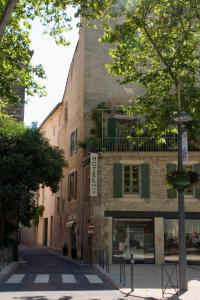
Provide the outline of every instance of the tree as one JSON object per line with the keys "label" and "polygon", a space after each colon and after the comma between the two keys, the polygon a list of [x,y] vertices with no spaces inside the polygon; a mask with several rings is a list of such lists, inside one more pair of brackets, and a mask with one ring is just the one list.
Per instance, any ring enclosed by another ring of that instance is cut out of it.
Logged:
{"label": "tree", "polygon": [[[199,115],[200,117],[200,79],[199,75],[200,65],[200,2],[195,0],[162,0],[158,1],[154,0],[127,0],[121,1],[107,0],[106,2],[109,8],[107,18],[111,20],[104,25],[104,34],[102,41],[114,43],[114,47],[110,52],[112,59],[111,65],[107,66],[109,72],[114,75],[119,76],[121,83],[137,83],[144,92],[132,99],[132,104],[124,109],[130,114],[141,114],[145,116],[145,124],[138,124],[138,133],[144,133],[145,128],[153,135],[159,137],[175,131],[172,125],[174,116],[178,111],[182,110],[191,114],[193,121],[189,123],[188,128],[191,137],[197,141],[200,133]],[[102,15],[99,11],[99,20],[106,15],[104,11]]]}
{"label": "tree", "polygon": [[16,87],[20,86],[25,88],[27,96],[31,96],[35,94],[42,96],[46,94],[45,87],[38,83],[37,78],[45,78],[45,73],[43,67],[40,65],[35,66],[31,64],[31,59],[33,52],[30,45],[31,41],[29,36],[33,20],[39,19],[44,27],[44,32],[53,37],[57,44],[67,45],[66,34],[71,28],[71,18],[70,13],[72,5],[75,9],[75,15],[79,16],[80,12],[83,15],[87,12],[99,11],[100,7],[104,7],[104,1],[99,0],[93,4],[93,1],[87,0],[0,0],[0,74],[0,99],[5,102],[7,101],[12,104],[17,104],[20,100],[16,92]]}
{"label": "tree", "polygon": [[7,116],[5,121],[5,115],[1,115],[0,118],[0,223],[0,241],[2,242],[4,238],[4,227],[6,221],[17,217],[17,224],[18,221],[27,226],[34,213],[35,207],[35,195],[38,190],[40,185],[47,186],[55,193],[58,189],[62,174],[63,169],[66,165],[63,152],[58,148],[50,145],[47,139],[45,139],[37,128],[25,128],[22,123],[17,122],[9,116]]}

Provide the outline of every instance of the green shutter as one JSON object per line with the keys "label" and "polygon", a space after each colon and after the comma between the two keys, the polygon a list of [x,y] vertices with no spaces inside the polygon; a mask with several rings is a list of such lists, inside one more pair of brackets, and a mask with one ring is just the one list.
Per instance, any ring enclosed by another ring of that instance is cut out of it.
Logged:
{"label": "green shutter", "polygon": [[[176,189],[170,188],[168,189],[167,190],[167,198],[172,199],[176,198],[177,196],[177,194]],[[176,164],[167,164],[167,173],[168,173],[172,172],[176,170]]]}
{"label": "green shutter", "polygon": [[67,196],[67,200],[70,201],[71,200],[70,197],[70,174],[68,174],[67,178],[68,176],[68,182],[67,187],[68,185]]}
{"label": "green shutter", "polygon": [[[199,184],[197,185],[195,185],[194,188],[194,197],[198,199],[200,199],[200,188]],[[199,174],[200,174],[200,164],[194,164],[193,166],[193,170]]]}
{"label": "green shutter", "polygon": [[74,179],[75,183],[74,181],[74,199],[77,199],[77,171],[75,171],[74,174],[75,178]]}
{"label": "green shutter", "polygon": [[149,165],[145,163],[143,164],[141,164],[141,197],[144,198],[150,198],[150,184],[149,169]]}
{"label": "green shutter", "polygon": [[108,137],[116,137],[116,119],[114,118],[108,118]]}
{"label": "green shutter", "polygon": [[116,198],[122,198],[123,196],[123,165],[119,163],[115,163],[113,166],[113,197]]}

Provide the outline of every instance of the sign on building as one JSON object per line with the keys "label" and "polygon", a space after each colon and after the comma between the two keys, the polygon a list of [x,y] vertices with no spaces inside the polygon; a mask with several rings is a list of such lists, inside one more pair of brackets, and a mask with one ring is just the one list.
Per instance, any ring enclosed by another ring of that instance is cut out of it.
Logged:
{"label": "sign on building", "polygon": [[96,153],[91,153],[90,156],[90,196],[95,197],[97,197],[97,179],[98,163],[98,154]]}
{"label": "sign on building", "polygon": [[182,135],[182,154],[183,164],[186,164],[188,160],[188,144],[187,133],[185,130]]}

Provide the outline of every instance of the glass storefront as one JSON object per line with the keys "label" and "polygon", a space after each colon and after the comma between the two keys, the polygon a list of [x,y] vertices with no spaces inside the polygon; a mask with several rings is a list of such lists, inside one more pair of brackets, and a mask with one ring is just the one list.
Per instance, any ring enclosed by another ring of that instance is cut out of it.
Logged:
{"label": "glass storefront", "polygon": [[154,223],[152,219],[130,219],[115,218],[113,221],[113,262],[118,263],[121,256],[126,257],[124,258],[130,259],[132,253],[135,260],[137,262],[150,263],[154,263]]}
{"label": "glass storefront", "polygon": [[[187,261],[190,262],[200,263],[200,220],[186,220],[185,223],[186,241]],[[165,251],[165,261],[174,261],[178,260],[178,220],[176,219],[165,219],[164,222],[164,229]]]}

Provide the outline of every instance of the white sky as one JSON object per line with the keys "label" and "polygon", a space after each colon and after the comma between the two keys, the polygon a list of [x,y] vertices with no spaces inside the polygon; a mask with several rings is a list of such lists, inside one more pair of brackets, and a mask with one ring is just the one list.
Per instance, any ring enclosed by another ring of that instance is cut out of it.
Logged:
{"label": "white sky", "polygon": [[41,81],[46,87],[47,92],[47,96],[42,98],[35,96],[31,98],[31,99],[25,107],[25,124],[29,126],[33,122],[38,122],[38,126],[41,123],[54,107],[58,103],[62,101],[63,94],[68,73],[70,65],[76,45],[78,38],[78,30],[74,25],[74,29],[67,34],[67,39],[71,42],[70,46],[63,47],[57,46],[52,38],[47,35],[43,35],[41,25],[35,20],[31,34],[32,44],[32,49],[34,50],[34,54],[32,60],[32,64],[42,64],[45,70],[47,78]]}

